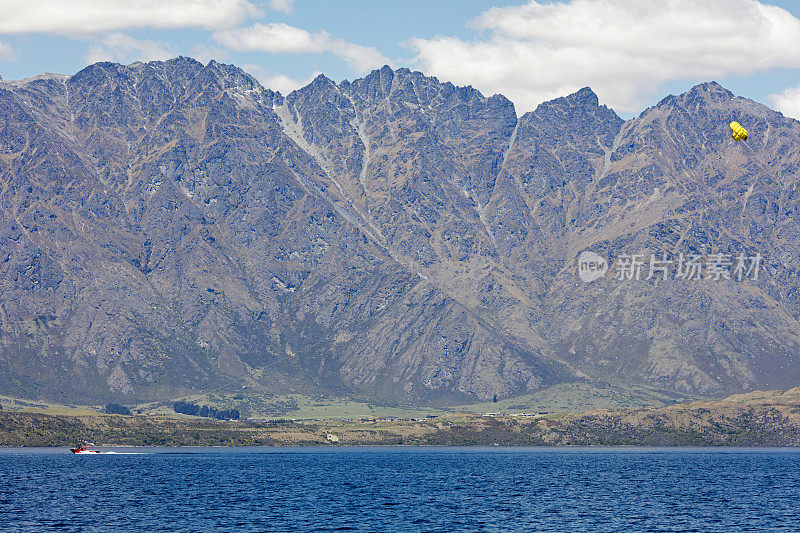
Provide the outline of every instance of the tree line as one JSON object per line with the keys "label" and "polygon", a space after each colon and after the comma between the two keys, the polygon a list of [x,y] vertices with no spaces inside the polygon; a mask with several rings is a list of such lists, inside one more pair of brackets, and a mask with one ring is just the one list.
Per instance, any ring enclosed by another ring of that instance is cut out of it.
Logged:
{"label": "tree line", "polygon": [[221,410],[205,405],[200,406],[190,402],[178,401],[173,404],[173,410],[177,413],[203,417],[213,418],[221,420],[237,420],[241,417],[238,409]]}

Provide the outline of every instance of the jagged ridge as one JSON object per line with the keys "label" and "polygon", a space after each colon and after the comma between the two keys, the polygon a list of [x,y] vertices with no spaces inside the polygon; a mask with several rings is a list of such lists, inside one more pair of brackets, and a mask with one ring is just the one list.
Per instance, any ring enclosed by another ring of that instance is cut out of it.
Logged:
{"label": "jagged ridge", "polygon": [[[565,381],[585,379],[643,383],[707,395],[797,383],[797,258],[796,192],[798,123],[711,83],[668,98],[625,123],[588,88],[539,106],[518,119],[513,104],[499,94],[491,97],[404,69],[381,68],[358,80],[337,84],[323,76],[285,97],[267,89],[237,67],[179,58],[165,62],[93,65],[70,77],[49,76],[0,84],[0,181],[0,251],[5,255],[0,310],[0,388],[13,394],[46,395],[57,399],[167,396],[209,387],[336,392],[402,402],[457,401],[513,395]],[[581,283],[575,274],[575,256],[586,247],[609,255],[690,249],[760,251],[766,258],[764,278],[749,283]],[[748,124],[753,136],[745,147],[727,142],[726,125],[734,116]]]}

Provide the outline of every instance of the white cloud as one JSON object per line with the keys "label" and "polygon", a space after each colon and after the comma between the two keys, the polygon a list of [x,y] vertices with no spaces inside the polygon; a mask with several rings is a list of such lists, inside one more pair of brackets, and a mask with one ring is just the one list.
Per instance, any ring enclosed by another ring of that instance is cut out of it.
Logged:
{"label": "white cloud", "polygon": [[325,31],[314,33],[282,23],[271,23],[269,24],[256,24],[250,27],[216,32],[213,38],[224,46],[237,51],[262,51],[272,53],[321,53],[328,52],[341,57],[358,73],[389,63],[387,59],[375,48],[358,45],[333,36]]}
{"label": "white cloud", "polygon": [[14,49],[9,45],[1,41],[0,42],[0,61],[12,61],[16,58]]}
{"label": "white cloud", "polygon": [[705,80],[728,75],[744,75],[775,67],[800,67],[800,21],[783,9],[753,0],[674,0],[663,2],[632,0],[573,0],[563,3],[542,3],[532,0],[521,6],[490,9],[473,21],[470,26],[481,32],[479,38],[468,40],[445,36],[429,39],[415,38],[408,42],[417,54],[415,61],[424,72],[462,84],[471,84],[488,93],[500,92],[514,100],[520,113],[533,109],[538,103],[590,85],[603,101],[622,112],[637,111],[648,97],[654,94],[661,83],[672,80]]}
{"label": "white cloud", "polygon": [[256,24],[251,27],[218,32],[213,36],[216,41],[229,48],[241,51],[263,51],[273,53],[295,53],[322,52],[325,48],[326,37],[321,34],[313,34],[305,30],[282,23],[271,23],[266,25]]}
{"label": "white cloud", "polygon": [[783,113],[785,115],[800,120],[800,86],[790,88],[778,94],[774,94],[769,96],[770,101],[775,109]]}
{"label": "white cloud", "polygon": [[293,5],[295,0],[270,0],[269,5],[271,9],[287,14],[291,13],[293,9]]}
{"label": "white cloud", "polygon": [[234,27],[250,17],[263,14],[249,1],[243,0],[65,0],[0,0],[0,33],[12,34],[36,32],[76,35],[81,34],[101,33],[123,29],[149,27],[158,29],[196,27],[210,29],[218,29]]}
{"label": "white cloud", "polygon": [[121,33],[113,33],[105,36],[100,42],[91,45],[85,57],[86,62],[90,64],[101,61],[112,61],[126,64],[136,61],[166,60],[177,55],[165,46],[149,40],[138,40]]}
{"label": "white cloud", "polygon": [[253,64],[244,64],[243,69],[255,77],[263,86],[285,95],[308,84],[320,73],[315,72],[305,80],[297,80],[282,74],[272,74],[260,66]]}
{"label": "white cloud", "polygon": [[229,56],[228,51],[218,48],[205,45],[207,44],[199,43],[191,48],[191,57],[205,64],[212,60],[220,62],[228,60]]}

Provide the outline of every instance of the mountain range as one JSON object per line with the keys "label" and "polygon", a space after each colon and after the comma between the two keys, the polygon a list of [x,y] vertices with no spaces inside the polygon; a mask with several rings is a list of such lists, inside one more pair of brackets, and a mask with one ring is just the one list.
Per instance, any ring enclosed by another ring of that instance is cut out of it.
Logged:
{"label": "mountain range", "polygon": [[[319,393],[356,396],[378,402],[444,404],[509,397],[571,382],[651,387],[688,394],[719,396],[757,389],[791,388],[800,384],[800,226],[797,221],[800,123],[711,82],[665,98],[633,119],[624,121],[588,88],[543,104],[520,116],[511,101],[403,69],[381,68],[358,80],[336,83],[322,75],[286,96],[265,88],[238,67],[181,57],[161,62],[92,65],[71,76],[49,74],[0,84],[0,394],[57,400],[129,401],[173,397],[201,390]],[[582,281],[579,257],[588,250],[608,270],[596,280]],[[748,141],[732,141],[728,124],[736,119],[750,132]],[[701,260],[702,271],[686,270]]]}

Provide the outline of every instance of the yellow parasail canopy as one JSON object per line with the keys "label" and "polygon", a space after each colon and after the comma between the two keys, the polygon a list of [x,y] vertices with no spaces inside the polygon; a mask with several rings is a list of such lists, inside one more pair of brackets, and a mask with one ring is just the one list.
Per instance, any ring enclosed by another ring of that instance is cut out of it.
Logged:
{"label": "yellow parasail canopy", "polygon": [[742,141],[747,140],[748,136],[748,131],[737,122],[735,121],[730,123],[730,127],[732,134],[732,138],[736,141]]}

